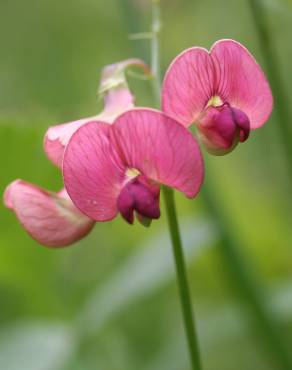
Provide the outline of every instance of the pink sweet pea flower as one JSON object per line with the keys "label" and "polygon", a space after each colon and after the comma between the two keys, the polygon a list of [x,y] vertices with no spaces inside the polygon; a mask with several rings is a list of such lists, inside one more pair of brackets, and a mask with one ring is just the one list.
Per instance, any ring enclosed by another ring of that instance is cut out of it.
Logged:
{"label": "pink sweet pea flower", "polygon": [[220,40],[214,44],[209,52],[205,49],[196,47],[185,50],[171,64],[165,76],[162,92],[162,107],[165,112],[179,121],[187,127],[195,122],[201,139],[210,153],[220,155],[230,152],[239,142],[243,142],[248,138],[250,130],[258,128],[264,124],[270,116],[273,105],[273,97],[268,83],[263,72],[251,54],[238,42],[231,40]]}
{"label": "pink sweet pea flower", "polygon": [[21,180],[14,180],[6,189],[4,195],[4,202],[6,207],[14,211],[19,221],[29,234],[38,242],[46,246],[55,247],[66,246],[80,239],[89,233],[94,226],[95,222],[84,215],[74,206],[67,193],[64,189],[57,193],[50,192],[41,188]]}
{"label": "pink sweet pea flower", "polygon": [[102,72],[99,91],[99,95],[104,97],[104,108],[102,112],[95,116],[63,124],[50,127],[47,132],[44,139],[44,149],[49,159],[57,166],[61,168],[62,164],[64,150],[72,135],[77,129],[86,123],[93,120],[99,120],[111,124],[117,116],[125,111],[134,107],[134,97],[129,89],[126,78],[126,70],[130,67],[137,67],[142,68],[145,74],[150,74],[150,71],[147,65],[140,59],[129,59],[105,67]]}
{"label": "pink sweet pea flower", "polygon": [[63,170],[65,186],[71,199],[80,210],[89,217],[98,221],[107,221],[112,219],[120,212],[124,219],[132,224],[134,220],[134,211],[137,215],[139,220],[145,221],[159,218],[160,214],[159,202],[160,184],[172,187],[184,193],[189,198],[195,197],[199,190],[203,180],[203,162],[197,143],[189,131],[173,119],[158,111],[144,108],[129,110],[118,117],[111,126],[97,120],[90,122],[80,128],[74,133],[65,150],[63,165]]}
{"label": "pink sweet pea flower", "polygon": [[[31,236],[41,244],[51,247],[59,247],[66,246],[80,239],[89,233],[94,226],[95,222],[83,214],[74,206],[65,189],[61,190],[58,194],[40,188],[32,184],[19,180],[15,180],[5,189],[4,200],[6,207],[14,211],[21,224]],[[101,119],[105,122],[112,123],[115,117],[126,110],[134,107],[134,98],[128,87],[125,74],[126,69],[131,66],[136,66],[144,69],[144,73],[150,73],[148,68],[145,63],[138,59],[130,59],[119,63],[107,66],[103,70],[99,92],[104,98],[104,110],[96,117],[83,119],[66,124],[55,126],[50,128],[45,136],[44,145],[45,151],[50,160],[60,168],[62,165],[64,149],[73,133],[80,127],[92,119]]]}

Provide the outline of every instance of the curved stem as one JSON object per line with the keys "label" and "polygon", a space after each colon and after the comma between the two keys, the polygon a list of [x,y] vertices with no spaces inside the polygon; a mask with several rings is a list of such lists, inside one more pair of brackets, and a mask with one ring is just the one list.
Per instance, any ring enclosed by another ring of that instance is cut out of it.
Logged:
{"label": "curved stem", "polygon": [[[173,190],[164,186],[163,191],[171,240],[176,269],[177,278],[185,328],[190,356],[192,367],[193,370],[200,370],[201,366],[199,348],[196,334],[195,323],[193,315],[190,291],[187,276],[184,257],[182,244],[176,212],[176,208],[174,199]],[[160,13],[159,0],[152,0],[152,32],[153,36],[151,40],[151,64],[153,77],[153,90],[157,107],[160,107],[160,92],[161,88],[160,75],[159,46],[159,41],[158,37],[160,28]]]}

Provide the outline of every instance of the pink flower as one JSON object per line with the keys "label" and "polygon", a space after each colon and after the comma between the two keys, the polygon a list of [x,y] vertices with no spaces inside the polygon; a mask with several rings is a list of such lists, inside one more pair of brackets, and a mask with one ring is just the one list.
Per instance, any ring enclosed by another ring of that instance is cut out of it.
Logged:
{"label": "pink flower", "polygon": [[162,107],[164,111],[187,127],[193,123],[197,126],[201,139],[210,153],[218,155],[222,155],[232,150],[239,142],[243,142],[248,138],[250,130],[256,129],[264,124],[270,116],[273,105],[273,97],[268,83],[262,70],[248,50],[239,43],[232,40],[220,40],[214,44],[209,52],[205,49],[196,47],[185,50],[172,62],[165,76],[162,92]]}
{"label": "pink flower", "polygon": [[[9,185],[5,191],[4,200],[6,207],[14,211],[21,224],[32,237],[40,243],[52,247],[59,247],[68,245],[80,239],[89,233],[93,227],[95,222],[83,214],[74,206],[65,189],[61,190],[58,194],[40,188],[32,184],[20,180],[16,180]],[[99,92],[104,98],[104,110],[97,116],[92,118],[88,118],[57,126],[51,127],[46,134],[44,142],[44,148],[50,160],[60,168],[62,165],[64,149],[73,133],[80,127],[89,121],[95,119],[101,119],[105,122],[112,123],[115,117],[126,110],[134,107],[134,99],[127,85],[125,73],[126,69],[131,66],[136,66],[144,69],[145,73],[149,73],[148,67],[139,59],[130,59],[119,63],[107,66],[103,70]]]}
{"label": "pink flower", "polygon": [[84,215],[74,206],[67,193],[64,189],[57,193],[53,193],[21,180],[14,180],[6,189],[4,195],[4,202],[6,207],[14,211],[21,224],[32,237],[40,243],[47,246],[54,247],[66,246],[80,239],[89,233],[94,225],[94,221]]}
{"label": "pink flower", "polygon": [[44,149],[49,159],[57,166],[61,168],[62,164],[64,150],[72,135],[77,129],[86,123],[93,120],[100,120],[110,124],[120,114],[126,110],[134,107],[134,97],[129,89],[126,78],[126,70],[130,67],[138,67],[143,69],[145,74],[150,74],[150,71],[147,65],[140,59],[129,59],[105,67],[102,72],[99,93],[104,99],[104,108],[102,112],[95,116],[63,124],[50,127],[45,135],[44,144]]}
{"label": "pink flower", "polygon": [[203,180],[203,164],[199,148],[194,138],[180,123],[160,112],[154,110],[141,108],[128,111],[121,115],[114,121],[112,126],[99,121],[92,121],[83,126],[76,131],[67,145],[64,156],[63,169],[65,186],[71,199],[80,210],[89,217],[98,221],[107,221],[112,219],[120,212],[126,221],[133,224],[135,212],[140,220],[145,221],[159,218],[160,214],[159,204],[160,184],[172,187],[182,192],[189,198],[195,197],[199,190]]}

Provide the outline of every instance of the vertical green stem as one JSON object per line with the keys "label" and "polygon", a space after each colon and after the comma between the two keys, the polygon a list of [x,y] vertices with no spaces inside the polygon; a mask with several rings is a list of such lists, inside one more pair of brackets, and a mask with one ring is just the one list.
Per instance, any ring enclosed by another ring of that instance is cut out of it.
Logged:
{"label": "vertical green stem", "polygon": [[152,30],[151,47],[151,65],[153,77],[153,91],[156,105],[160,108],[160,96],[161,84],[160,65],[159,42],[159,34],[161,25],[160,22],[160,11],[159,0],[152,0],[152,27],[151,32]]}
{"label": "vertical green stem", "polygon": [[195,324],[193,316],[190,294],[186,271],[182,245],[176,213],[174,198],[172,189],[164,187],[163,191],[167,214],[168,221],[172,244],[173,251],[176,267],[177,278],[183,314],[185,328],[188,344],[191,361],[193,370],[197,370],[201,369],[199,348],[196,333]]}
{"label": "vertical green stem", "polygon": [[287,95],[285,89],[280,72],[281,71],[280,64],[278,60],[275,47],[273,44],[270,33],[264,6],[263,5],[261,0],[248,0],[255,27],[257,32],[260,45],[265,61],[267,72],[275,100],[275,107],[274,112],[277,118],[280,137],[283,145],[282,146],[283,150],[286,154],[287,166],[289,166],[289,174],[292,182],[292,156],[291,133],[290,127],[292,118],[289,111],[289,105],[290,103]]}
{"label": "vertical green stem", "polygon": [[[199,348],[196,334],[195,323],[193,315],[190,291],[187,276],[181,238],[179,229],[173,192],[171,188],[164,187],[163,191],[171,239],[176,269],[180,297],[186,334],[191,362],[193,370],[200,370],[201,368]],[[160,23],[160,13],[159,0],[152,0],[152,28],[151,51],[151,64],[153,76],[153,89],[156,105],[160,107],[160,92],[161,88],[160,83],[159,39]]]}
{"label": "vertical green stem", "polygon": [[249,309],[255,327],[273,360],[277,369],[288,370],[292,370],[292,361],[290,352],[285,342],[285,337],[266,302],[264,291],[257,277],[252,270],[249,261],[244,254],[240,251],[238,242],[240,238],[237,239],[237,246],[236,248],[234,239],[229,230],[230,226],[227,217],[213,195],[214,191],[210,188],[208,183],[205,183],[202,190],[202,193],[208,213],[212,216],[218,230],[221,239],[218,246],[222,257],[230,274],[230,278],[242,300]]}
{"label": "vertical green stem", "polygon": [[[140,30],[141,24],[141,19],[137,16],[137,12],[133,5],[133,0],[117,0],[117,2],[119,6],[119,13],[123,16],[125,23],[129,29],[129,33],[136,33]],[[135,48],[137,53],[141,59],[146,60],[147,60],[148,54],[150,53],[146,49],[143,44],[139,42],[135,42]]]}
{"label": "vertical green stem", "polygon": [[[290,124],[292,118],[289,109],[289,101],[280,72],[281,71],[280,64],[277,57],[276,50],[273,44],[264,7],[261,0],[248,0],[252,16],[257,33],[260,45],[266,66],[268,76],[272,89],[275,101],[275,107],[274,112],[278,122],[277,126],[282,143],[282,148],[285,154],[286,163],[289,170],[289,178],[292,183],[292,156],[291,133]],[[281,333],[273,318],[267,311],[255,289],[248,283],[251,281],[245,278],[246,282],[247,293],[255,315],[262,327],[265,331],[270,343],[270,348],[273,352],[275,357],[282,366],[283,369],[292,369],[292,358]],[[241,275],[245,275],[243,271]]]}

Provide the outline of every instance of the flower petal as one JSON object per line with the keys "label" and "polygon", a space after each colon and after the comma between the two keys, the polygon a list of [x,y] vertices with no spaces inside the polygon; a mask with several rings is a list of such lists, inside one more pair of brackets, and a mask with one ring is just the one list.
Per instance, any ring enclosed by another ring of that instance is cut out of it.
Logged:
{"label": "flower petal", "polygon": [[21,180],[16,180],[7,187],[4,194],[4,202],[7,207],[14,211],[21,224],[32,237],[41,244],[51,247],[60,247],[69,245],[80,239],[89,233],[94,225],[94,221],[88,218],[77,210],[64,189],[59,193],[53,193]]}
{"label": "flower petal", "polygon": [[137,67],[142,68],[145,74],[150,74],[150,71],[147,65],[140,59],[129,59],[105,67],[102,71],[99,91],[99,95],[103,97],[104,103],[104,109],[99,115],[63,124],[50,127],[45,135],[44,142],[44,149],[48,157],[56,166],[61,167],[63,158],[64,150],[72,135],[77,129],[86,123],[95,120],[99,120],[108,123],[112,123],[117,116],[126,110],[134,107],[134,97],[131,92],[127,83],[126,76],[126,70],[130,67]]}
{"label": "flower petal", "polygon": [[127,167],[135,169],[150,179],[174,188],[184,193],[189,197],[194,197],[198,192],[203,180],[203,163],[199,147],[192,134],[179,123],[161,112],[145,108],[129,110],[117,118],[112,128],[114,136],[115,145],[119,147],[120,155]]}
{"label": "flower petal", "polygon": [[73,133],[80,127],[84,124],[90,121],[95,119],[95,117],[90,117],[92,118],[87,118],[59,125],[51,126],[48,130],[45,135],[44,142],[44,150],[47,156],[52,163],[61,168],[62,167],[62,163],[64,152],[65,147],[69,141]]}
{"label": "flower petal", "polygon": [[220,40],[212,46],[210,53],[214,62],[217,77],[216,82],[216,91],[222,100],[226,101],[231,105],[243,111],[248,117],[250,121],[250,125],[251,129],[255,129],[263,125],[271,113],[273,105],[273,97],[269,85],[263,72],[254,58],[244,46],[233,40]]}
{"label": "flower petal", "polygon": [[233,40],[220,40],[213,45],[209,54],[207,50],[199,48],[190,48],[181,53],[172,63],[167,72],[163,83],[162,96],[162,107],[164,111],[187,126],[197,120],[200,114],[204,109],[211,98],[216,98],[223,103],[227,102],[232,106],[241,110],[249,117],[251,129],[255,129],[263,125],[271,113],[273,105],[273,97],[268,83],[262,70],[248,50],[239,43]]}
{"label": "flower petal", "polygon": [[176,57],[168,69],[163,82],[162,93],[162,107],[163,111],[178,120],[186,126],[188,126],[196,120],[209,101],[213,94],[214,76],[214,68],[212,60],[207,50],[199,47],[195,47],[186,50]]}
{"label": "flower petal", "polygon": [[115,146],[111,143],[110,134],[112,126],[97,121],[88,123],[75,132],[68,144],[65,151],[63,165],[63,170],[65,186],[71,198],[76,206],[84,213],[93,219],[100,221],[106,221],[115,217],[117,213],[117,199],[121,189],[125,180],[125,167],[118,155]]}

